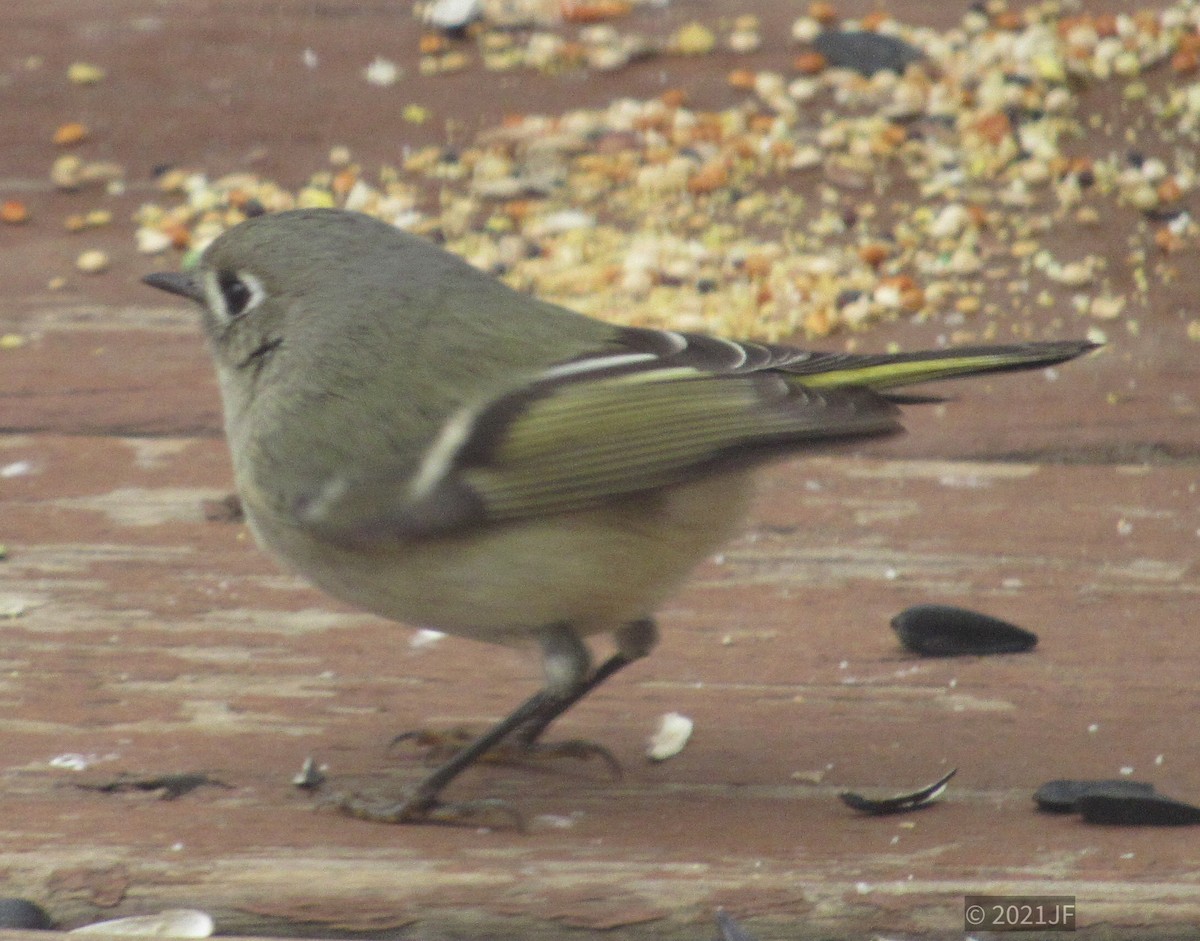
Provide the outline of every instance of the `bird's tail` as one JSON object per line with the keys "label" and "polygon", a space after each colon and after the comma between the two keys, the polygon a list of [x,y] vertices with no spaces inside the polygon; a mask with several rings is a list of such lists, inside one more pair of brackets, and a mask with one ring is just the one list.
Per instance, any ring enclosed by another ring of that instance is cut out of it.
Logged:
{"label": "bird's tail", "polygon": [[971,346],[895,354],[831,354],[785,367],[785,371],[793,375],[807,387],[863,386],[879,391],[925,382],[993,372],[1013,371],[1046,367],[1070,360],[1100,346],[1089,341],[1055,341],[1007,345]]}

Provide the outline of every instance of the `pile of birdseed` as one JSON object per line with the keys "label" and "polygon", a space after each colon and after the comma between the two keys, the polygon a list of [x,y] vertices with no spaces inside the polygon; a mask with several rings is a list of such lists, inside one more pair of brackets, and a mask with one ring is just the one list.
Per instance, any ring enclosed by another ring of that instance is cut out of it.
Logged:
{"label": "pile of birdseed", "polygon": [[[942,31],[907,25],[879,13],[860,21],[837,21],[828,4],[816,3],[792,27],[796,55],[789,71],[734,70],[726,78],[742,101],[722,111],[693,110],[684,89],[563,114],[514,116],[462,147],[430,147],[370,173],[341,145],[298,192],[246,172],[211,180],[200,170],[173,169],[158,180],[164,199],[138,211],[137,246],[147,254],[179,249],[193,257],[218,234],[252,214],[324,205],[357,210],[434,239],[517,287],[596,316],[629,323],[774,339],[855,331],[884,320],[938,318],[952,340],[1030,337],[1037,308],[1057,307],[1065,318],[1081,318],[1091,338],[1102,341],[1115,320],[1131,333],[1180,254],[1195,251],[1198,228],[1185,206],[1196,185],[1195,147],[1200,125],[1200,7],[1189,0],[1156,12],[1092,15],[1054,1],[1016,13],[997,2],[968,12],[957,27]],[[620,68],[633,58],[756,48],[754,17],[732,17],[725,36],[699,22],[681,27],[665,43],[634,42],[615,27],[630,4],[609,3],[519,31],[482,19],[448,32],[429,26],[418,61],[427,75],[453,54],[454,70]],[[875,37],[880,50],[909,50],[895,70],[831,63],[845,38]],[[1116,211],[1134,220],[1126,255],[1089,254],[1088,230]],[[1087,110],[1098,90],[1120,102],[1119,120]],[[1157,142],[1163,154],[1145,154],[1146,141]],[[1200,341],[1200,320],[1189,325],[1189,336]]]}

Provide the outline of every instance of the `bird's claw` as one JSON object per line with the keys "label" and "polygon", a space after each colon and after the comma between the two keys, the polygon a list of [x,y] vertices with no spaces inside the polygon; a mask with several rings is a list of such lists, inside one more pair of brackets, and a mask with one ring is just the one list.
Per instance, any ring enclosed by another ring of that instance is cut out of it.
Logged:
{"label": "bird's claw", "polygon": [[606,766],[615,781],[623,777],[623,770],[619,762],[609,749],[598,743],[584,739],[572,739],[563,741],[544,743],[540,742],[514,743],[507,747],[512,749],[517,759],[569,758],[585,761],[596,757]]}

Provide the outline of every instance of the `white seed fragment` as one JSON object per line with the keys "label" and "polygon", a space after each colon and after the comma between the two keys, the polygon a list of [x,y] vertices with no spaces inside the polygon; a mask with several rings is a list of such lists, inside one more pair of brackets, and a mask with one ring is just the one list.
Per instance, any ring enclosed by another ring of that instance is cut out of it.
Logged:
{"label": "white seed fragment", "polygon": [[154,915],[136,916],[93,923],[73,930],[68,933],[99,934],[179,938],[206,938],[212,935],[215,926],[212,917],[203,911],[190,909],[170,909]]}
{"label": "white seed fragment", "polygon": [[447,635],[443,632],[432,629],[424,628],[416,630],[409,641],[410,648],[417,649],[425,648],[434,645]]}
{"label": "white seed fragment", "polygon": [[692,734],[694,724],[691,719],[673,711],[662,716],[659,727],[649,741],[647,757],[655,761],[663,761],[681,752]]}
{"label": "white seed fragment", "polygon": [[104,251],[94,249],[82,252],[76,260],[76,268],[83,273],[92,274],[98,274],[107,270],[110,265],[110,258]]}
{"label": "white seed fragment", "polygon": [[390,60],[377,56],[363,71],[363,75],[368,84],[384,87],[396,84],[402,76],[402,71],[398,65]]}

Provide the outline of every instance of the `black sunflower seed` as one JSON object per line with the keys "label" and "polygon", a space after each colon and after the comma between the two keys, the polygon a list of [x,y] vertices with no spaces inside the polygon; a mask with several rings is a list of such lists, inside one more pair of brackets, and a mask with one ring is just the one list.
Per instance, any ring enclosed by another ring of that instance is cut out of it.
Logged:
{"label": "black sunflower seed", "polygon": [[907,649],[928,656],[983,655],[1021,652],[1029,650],[1037,644],[1037,635],[1000,619],[962,608],[952,606],[927,604],[910,607],[894,617],[891,623],[901,642]]}
{"label": "black sunflower seed", "polygon": [[1059,779],[1043,783],[1032,796],[1039,810],[1055,813],[1067,813],[1077,811],[1079,798],[1089,795],[1100,795],[1122,797],[1153,795],[1154,789],[1151,783],[1125,779],[1110,779],[1088,780]]}
{"label": "black sunflower seed", "polygon": [[915,47],[895,37],[867,31],[850,31],[826,30],[813,40],[813,48],[823,55],[831,66],[849,68],[869,77],[885,69],[901,74],[908,65],[923,58],[923,53]]}
{"label": "black sunflower seed", "polygon": [[1084,821],[1090,823],[1118,825],[1167,826],[1193,825],[1200,824],[1200,808],[1189,804],[1156,794],[1130,795],[1116,795],[1101,793],[1088,793],[1078,799],[1076,805]]}
{"label": "black sunflower seed", "polygon": [[53,924],[49,914],[37,904],[26,899],[20,898],[5,897],[0,899],[0,928],[7,929],[44,930],[52,928]]}
{"label": "black sunflower seed", "polygon": [[956,773],[957,769],[953,769],[936,782],[918,790],[883,799],[871,799],[854,792],[843,792],[838,795],[844,803],[854,809],[872,815],[880,816],[901,813],[921,808],[937,800],[945,790],[948,783]]}

